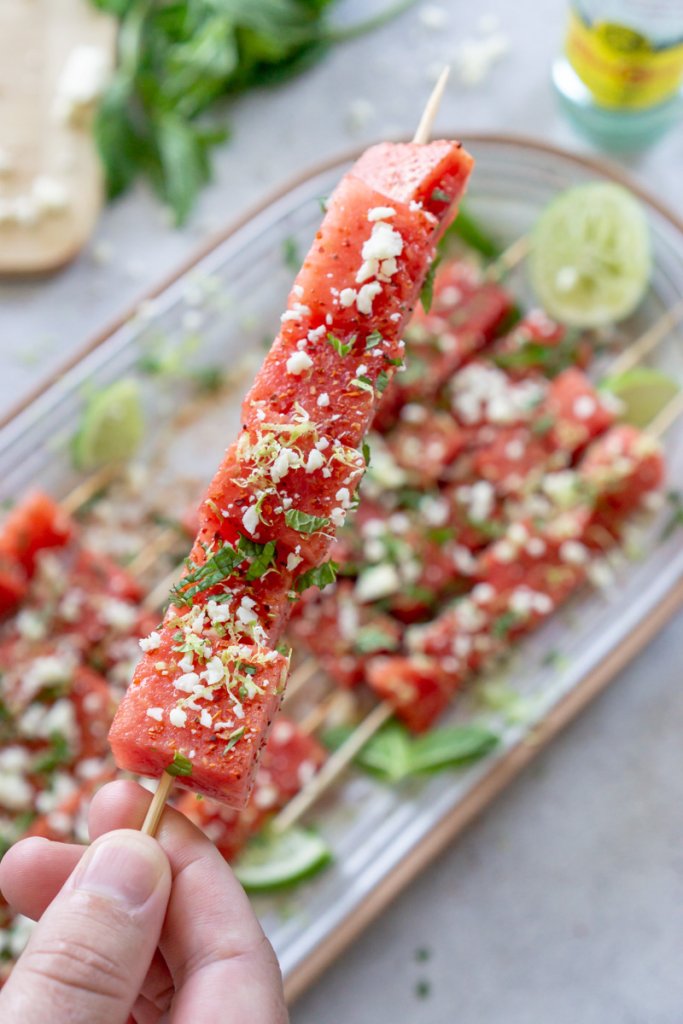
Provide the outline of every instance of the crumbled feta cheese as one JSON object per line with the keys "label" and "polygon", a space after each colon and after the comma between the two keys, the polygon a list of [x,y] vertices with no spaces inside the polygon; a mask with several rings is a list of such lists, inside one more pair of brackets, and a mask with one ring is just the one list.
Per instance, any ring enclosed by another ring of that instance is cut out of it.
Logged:
{"label": "crumbled feta cheese", "polygon": [[200,724],[205,728],[211,729],[213,722],[210,712],[205,708],[200,711]]}
{"label": "crumbled feta cheese", "polygon": [[257,529],[259,524],[259,517],[258,512],[255,506],[251,505],[243,512],[242,521],[244,526],[248,533],[253,535]]}
{"label": "crumbled feta cheese", "polygon": [[107,51],[103,48],[91,45],[82,45],[75,48],[70,52],[57,83],[54,105],[54,113],[58,120],[75,123],[82,115],[100,96],[104,90],[110,70],[110,60]]}
{"label": "crumbled feta cheese", "polygon": [[363,570],[357,580],[354,592],[356,598],[359,602],[364,603],[381,599],[399,591],[401,587],[401,580],[396,567],[388,563],[383,563]]}
{"label": "crumbled feta cheese", "polygon": [[317,402],[318,407],[325,407],[329,406],[330,402],[329,394],[326,392],[322,392],[318,395]]}
{"label": "crumbled feta cheese", "polygon": [[334,526],[338,528],[343,527],[346,517],[346,513],[344,509],[340,507],[336,507],[331,510],[330,515],[330,519]]}
{"label": "crumbled feta cheese", "polygon": [[148,652],[159,648],[161,641],[160,634],[156,631],[152,631],[148,636],[139,640],[139,645],[143,652]]}
{"label": "crumbled feta cheese", "polygon": [[199,675],[195,672],[185,672],[174,680],[173,684],[175,688],[183,692],[189,693],[193,693],[196,687],[199,683]]}
{"label": "crumbled feta cheese", "polygon": [[585,545],[575,540],[566,540],[561,545],[559,551],[560,560],[568,564],[579,565],[585,565],[589,559],[589,552]]}
{"label": "crumbled feta cheese", "polygon": [[286,370],[291,375],[300,375],[313,366],[313,359],[305,352],[301,351],[297,351],[288,358],[286,365]]}
{"label": "crumbled feta cheese", "polygon": [[356,301],[357,293],[355,289],[349,287],[342,289],[339,295],[339,304],[345,308],[349,308]]}
{"label": "crumbled feta cheese", "polygon": [[289,571],[293,571],[303,560],[302,556],[295,553],[290,553],[287,558],[286,565],[286,569]]}
{"label": "crumbled feta cheese", "polygon": [[358,311],[363,314],[368,315],[372,314],[372,307],[374,299],[382,290],[381,283],[374,281],[363,285],[359,290],[357,296],[356,303]]}
{"label": "crumbled feta cheese", "polygon": [[574,401],[573,408],[575,416],[579,419],[589,419],[597,410],[597,402],[591,395],[581,395]]}
{"label": "crumbled feta cheese", "polygon": [[163,718],[163,707],[148,707],[146,710],[146,715],[151,718],[159,722],[161,722]]}
{"label": "crumbled feta cheese", "polygon": [[187,720],[187,712],[183,709],[179,707],[174,707],[169,713],[169,720],[170,724],[177,728],[182,728],[186,726]]}
{"label": "crumbled feta cheese", "polygon": [[377,207],[371,208],[368,212],[367,219],[371,222],[388,220],[396,215],[396,208],[385,206],[383,207]]}
{"label": "crumbled feta cheese", "polygon": [[253,609],[254,602],[250,599],[246,597],[243,597],[236,614],[238,619],[243,625],[247,626],[257,622],[258,621],[258,617]]}
{"label": "crumbled feta cheese", "polygon": [[313,449],[309,454],[306,464],[306,472],[310,474],[323,467],[325,463],[325,460],[323,456],[317,449]]}

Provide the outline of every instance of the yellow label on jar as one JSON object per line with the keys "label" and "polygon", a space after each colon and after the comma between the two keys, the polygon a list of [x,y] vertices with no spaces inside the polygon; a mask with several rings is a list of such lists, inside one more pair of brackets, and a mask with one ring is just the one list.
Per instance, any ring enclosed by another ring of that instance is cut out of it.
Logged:
{"label": "yellow label on jar", "polygon": [[645,36],[625,26],[606,22],[587,23],[572,10],[566,44],[567,58],[575,71],[590,91],[598,104],[609,108],[646,108],[662,102],[675,93],[683,78],[683,41],[666,46],[653,46]]}

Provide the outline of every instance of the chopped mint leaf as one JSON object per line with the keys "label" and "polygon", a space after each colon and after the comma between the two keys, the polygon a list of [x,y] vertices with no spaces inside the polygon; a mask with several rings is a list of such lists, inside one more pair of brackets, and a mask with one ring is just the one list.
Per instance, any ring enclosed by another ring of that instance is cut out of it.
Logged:
{"label": "chopped mint leaf", "polygon": [[366,337],[365,347],[366,351],[371,350],[383,342],[383,337],[378,330],[374,330]]}
{"label": "chopped mint leaf", "polygon": [[437,256],[432,263],[428,271],[420,293],[420,299],[425,313],[429,313],[432,305],[435,277],[438,266],[441,261],[441,257]]}
{"label": "chopped mint leaf", "polygon": [[246,574],[248,580],[253,580],[259,578],[275,565],[275,555],[276,545],[273,540],[262,545],[243,536],[238,541],[238,550],[253,560]]}
{"label": "chopped mint leaf", "polygon": [[362,443],[362,454],[365,461],[366,467],[369,467],[371,463],[371,451],[368,442],[364,440]]}
{"label": "chopped mint leaf", "polygon": [[62,734],[57,732],[53,732],[50,737],[50,745],[49,749],[41,753],[32,766],[32,771],[36,774],[45,775],[53,773],[57,768],[68,763],[72,758],[72,752],[66,737]]}
{"label": "chopped mint leaf", "polygon": [[167,773],[175,777],[181,776],[186,777],[192,775],[192,762],[176,750],[172,764],[165,769]]}
{"label": "chopped mint leaf", "polygon": [[431,195],[431,200],[435,202],[442,202],[451,203],[451,197],[443,190],[439,188],[435,188]]}
{"label": "chopped mint leaf", "polygon": [[514,627],[519,624],[520,620],[519,615],[510,610],[503,613],[496,619],[492,622],[491,631],[493,636],[499,639],[505,638]]}
{"label": "chopped mint leaf", "polygon": [[235,729],[229,736],[226,744],[223,750],[223,756],[227,755],[235,746],[244,735],[246,730],[246,726],[242,726]]}
{"label": "chopped mint leaf", "polygon": [[330,332],[327,332],[327,339],[339,356],[346,357],[352,350],[357,337],[357,335],[351,335],[349,341],[345,343],[340,340],[337,336]]}
{"label": "chopped mint leaf", "polygon": [[387,364],[394,366],[399,367],[404,366],[404,361],[402,357],[392,358],[385,355],[384,358]]}
{"label": "chopped mint leaf", "polygon": [[296,589],[300,593],[309,587],[315,586],[321,589],[335,582],[339,567],[337,563],[331,560],[311,569],[301,575],[296,582]]}
{"label": "chopped mint leaf", "polygon": [[388,374],[384,371],[380,371],[377,378],[376,383],[376,387],[379,393],[383,393],[389,382]]}
{"label": "chopped mint leaf", "polygon": [[282,247],[282,256],[284,264],[292,272],[297,273],[301,265],[301,261],[297,241],[293,237],[289,236],[283,240]]}
{"label": "chopped mint leaf", "polygon": [[660,536],[660,540],[663,542],[669,539],[679,527],[683,527],[683,494],[678,491],[672,491],[667,494],[667,501],[671,509],[671,515]]}
{"label": "chopped mint leaf", "polygon": [[531,424],[531,431],[535,436],[542,437],[546,435],[553,427],[555,423],[554,417],[549,414],[541,416]]}
{"label": "chopped mint leaf", "polygon": [[374,395],[374,389],[371,380],[366,375],[362,375],[353,379],[350,383],[360,389],[370,393],[372,395]]}
{"label": "chopped mint leaf", "polygon": [[285,513],[285,520],[287,525],[293,529],[301,533],[310,534],[321,530],[328,526],[330,522],[329,518],[315,516],[296,509],[288,509]]}
{"label": "chopped mint leaf", "polygon": [[226,542],[219,550],[207,558],[206,562],[200,566],[188,559],[187,563],[191,570],[170,590],[174,603],[190,607],[196,595],[218,585],[232,574],[234,570],[244,559],[244,553]]}
{"label": "chopped mint leaf", "polygon": [[395,651],[399,646],[400,642],[396,636],[376,626],[369,625],[360,629],[355,636],[354,647],[358,652],[365,654],[370,654],[378,652],[388,652]]}

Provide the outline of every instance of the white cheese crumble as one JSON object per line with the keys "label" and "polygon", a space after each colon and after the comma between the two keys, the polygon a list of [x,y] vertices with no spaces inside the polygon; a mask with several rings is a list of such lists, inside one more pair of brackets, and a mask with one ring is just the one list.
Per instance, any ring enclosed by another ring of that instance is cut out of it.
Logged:
{"label": "white cheese crumble", "polygon": [[355,289],[347,287],[341,290],[339,294],[339,304],[345,308],[349,308],[356,301],[357,293]]}
{"label": "white cheese crumble", "polygon": [[161,642],[160,634],[156,631],[152,631],[148,636],[139,640],[139,646],[143,652],[147,652],[158,649]]}
{"label": "white cheese crumble", "polygon": [[329,394],[326,392],[322,392],[318,395],[317,402],[318,407],[325,407],[329,406],[330,402]]}
{"label": "white cheese crumble", "polygon": [[382,287],[378,281],[373,281],[363,285],[358,292],[356,303],[358,311],[366,316],[372,314],[372,306],[375,297],[381,293]]}
{"label": "white cheese crumble", "polygon": [[325,460],[322,454],[317,449],[313,449],[309,454],[305,469],[308,474],[312,473],[324,466]]}
{"label": "white cheese crumble", "polygon": [[161,722],[163,717],[163,707],[148,707],[146,710],[146,715],[156,721]]}
{"label": "white cheese crumble", "polygon": [[187,722],[187,712],[183,709],[175,706],[169,713],[169,720],[170,724],[177,728],[184,728]]}
{"label": "white cheese crumble", "polygon": [[297,351],[288,358],[286,365],[286,370],[291,375],[300,375],[312,367],[313,361],[309,355],[303,351]]}
{"label": "white cheese crumble", "polygon": [[259,524],[259,516],[256,507],[252,505],[245,510],[242,517],[242,521],[245,528],[248,532],[253,535],[257,529]]}
{"label": "white cheese crumble", "polygon": [[382,221],[392,218],[396,215],[396,210],[392,207],[386,206],[384,207],[376,207],[369,210],[368,213],[367,218],[369,222]]}

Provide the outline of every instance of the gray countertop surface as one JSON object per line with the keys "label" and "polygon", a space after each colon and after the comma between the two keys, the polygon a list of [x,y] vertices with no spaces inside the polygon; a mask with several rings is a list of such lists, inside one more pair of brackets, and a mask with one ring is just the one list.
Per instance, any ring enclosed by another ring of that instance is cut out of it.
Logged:
{"label": "gray countertop surface", "polygon": [[[291,1011],[294,1024],[405,1022],[412,1024],[673,1024],[683,1021],[683,617],[678,616],[602,696],[370,927]],[[489,0],[475,11],[461,0],[443,0],[421,5],[374,34],[334,50],[323,64],[277,91],[250,95],[231,110],[232,140],[217,156],[215,182],[204,194],[192,223],[181,232],[171,230],[156,201],[142,187],[104,212],[94,241],[74,264],[57,276],[38,281],[0,284],[0,414],[11,406],[148,288],[188,257],[207,237],[292,176],[319,161],[378,137],[409,134],[414,128],[437,68],[456,59],[463,41],[482,36],[486,16],[496,16],[510,47],[482,82],[468,88],[453,76],[437,119],[436,130],[460,133],[490,131],[522,134],[589,152],[558,114],[549,81],[550,64],[560,44],[566,12],[561,0]],[[644,155],[620,162],[643,184],[683,215],[683,127]],[[375,4],[347,2],[344,15],[365,15]]]}

